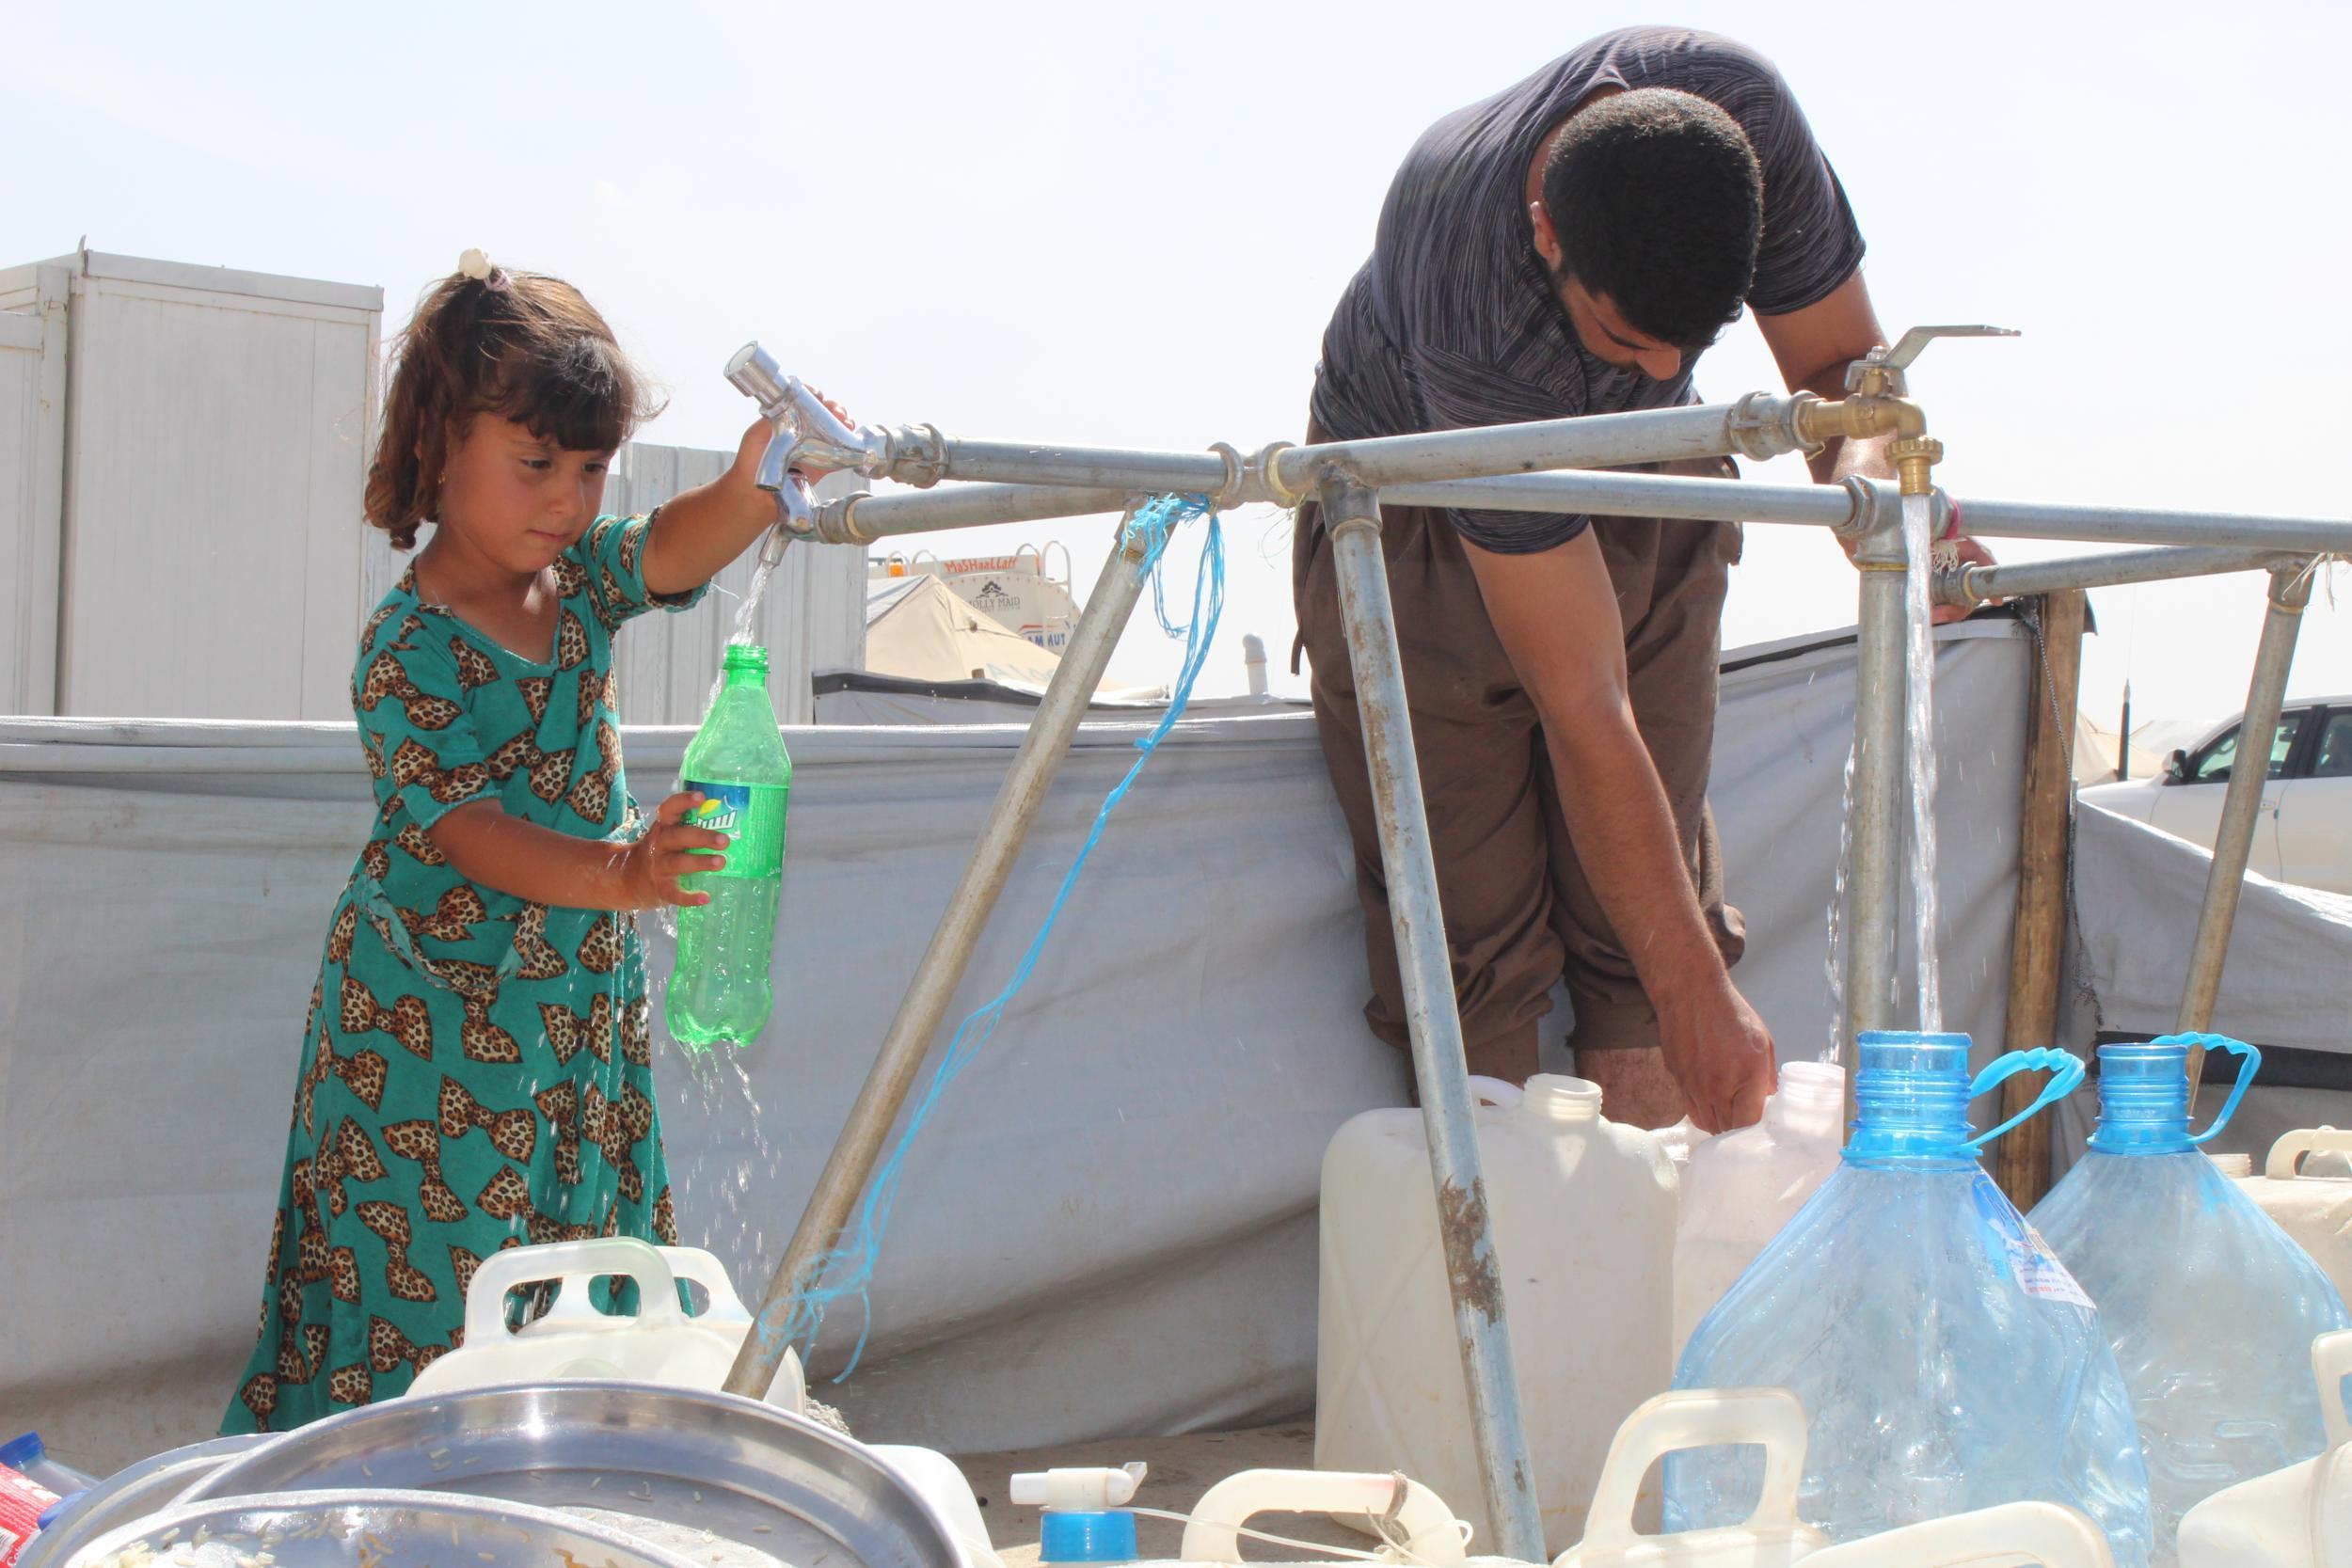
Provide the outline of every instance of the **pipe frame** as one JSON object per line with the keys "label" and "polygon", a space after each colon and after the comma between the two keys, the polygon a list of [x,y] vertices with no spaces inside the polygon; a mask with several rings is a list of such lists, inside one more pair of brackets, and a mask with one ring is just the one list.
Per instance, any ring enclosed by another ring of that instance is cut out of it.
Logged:
{"label": "pipe frame", "polygon": [[[1145,491],[1210,494],[1220,506],[1320,498],[1332,541],[1365,737],[1483,1489],[1502,1553],[1539,1563],[1543,1545],[1486,1210],[1464,1056],[1379,533],[1379,492],[1403,504],[1826,525],[1853,539],[1860,576],[1852,891],[1845,1021],[1849,1037],[1893,1022],[1905,690],[1904,544],[1897,485],[1856,478],[1841,489],[1575,470],[1735,453],[1758,459],[1816,446],[1825,431],[1851,435],[1863,404],[1756,393],[1728,407],[1704,405],[1297,447],[1277,441],[1247,460],[1229,447],[1197,454],[953,441],[928,427],[862,470],[930,486],[944,477],[968,482],[941,492],[852,498],[820,507],[804,531],[827,541],[863,544],[894,534],[1116,511]],[[759,1397],[781,1361],[790,1300],[810,1285],[862,1191],[1143,582],[1138,558],[1115,549],[764,1300],[725,1387]],[[2189,562],[2164,551],[2049,567],[2081,585],[2261,566],[2247,551],[2352,552],[2352,522],[1996,501],[1963,503],[1973,534],[2235,546]],[[2209,1019],[2264,779],[2234,777],[2193,960],[2182,1027]],[[2278,566],[2244,733],[2273,728],[2311,573]],[[2031,592],[2036,565],[1986,571],[1974,584],[1979,594]],[[1873,420],[1915,412],[1890,399]]]}

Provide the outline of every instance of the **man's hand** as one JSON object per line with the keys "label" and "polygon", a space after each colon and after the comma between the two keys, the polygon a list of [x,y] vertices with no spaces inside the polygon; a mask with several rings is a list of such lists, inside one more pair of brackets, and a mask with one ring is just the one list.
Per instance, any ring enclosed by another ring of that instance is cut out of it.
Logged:
{"label": "man's hand", "polygon": [[1765,1101],[1777,1085],[1773,1040],[1763,1022],[1726,977],[1720,986],[1662,1000],[1658,1007],[1663,1062],[1690,1104],[1692,1119],[1706,1132],[1719,1132],[1752,1125],[1760,1118]]}

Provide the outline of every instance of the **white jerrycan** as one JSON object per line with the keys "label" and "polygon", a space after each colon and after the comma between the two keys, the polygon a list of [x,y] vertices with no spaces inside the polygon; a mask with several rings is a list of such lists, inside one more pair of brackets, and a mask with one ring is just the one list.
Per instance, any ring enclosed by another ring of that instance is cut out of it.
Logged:
{"label": "white jerrycan", "polygon": [[2261,1173],[2237,1178],[2239,1187],[2315,1259],[2347,1302],[2352,1304],[2352,1170],[2344,1158],[2352,1154],[2352,1132],[2326,1127],[2290,1132],[2275,1142]]}
{"label": "white jerrycan", "polygon": [[[1573,1078],[1537,1075],[1521,1090],[1478,1078],[1477,1135],[1534,1481],[1548,1550],[1577,1539],[1612,1434],[1632,1409],[1671,1382],[1670,1274],[1677,1180],[1651,1133],[1603,1120],[1599,1086]],[[1334,1135],[1323,1164],[1315,1461],[1317,1469],[1404,1474],[1426,1484],[1466,1516],[1481,1543],[1494,1541],[1476,1463],[1421,1112],[1385,1108],[1355,1117]]]}
{"label": "white jerrycan", "polygon": [[[2007,1568],[2031,1562],[2045,1568],[2114,1568],[2105,1534],[2077,1512],[2048,1502],[2019,1502],[1924,1522],[1836,1546],[1799,1518],[1799,1497],[1807,1443],[1807,1418],[1801,1402],[1786,1388],[1677,1391],[1649,1401],[1626,1422],[1612,1447],[1582,1544],[1557,1558],[1553,1568],[1784,1568],[1802,1562],[1808,1568]],[[1755,1513],[1742,1525],[1662,1535],[1637,1534],[1633,1515],[1637,1489],[1644,1475],[1670,1451],[1718,1445],[1753,1445],[1764,1449],[1763,1479]]]}
{"label": "white jerrycan", "polygon": [[[717,1258],[699,1248],[662,1248],[634,1238],[612,1237],[505,1249],[480,1262],[468,1289],[463,1345],[420,1371],[406,1391],[413,1396],[506,1383],[586,1378],[613,1378],[720,1390],[752,1321]],[[505,1306],[511,1290],[553,1281],[558,1289],[548,1312],[517,1330],[508,1327]],[[767,1402],[798,1414],[805,1409],[805,1385],[797,1354],[787,1350],[769,1391]],[[614,1315],[597,1309],[589,1293],[596,1278],[625,1275],[638,1287],[635,1315]],[[679,1278],[700,1285],[708,1295],[707,1308],[689,1318],[675,1290]]]}
{"label": "white jerrycan", "polygon": [[1838,1165],[1843,1141],[1844,1072],[1830,1063],[1794,1062],[1780,1067],[1776,1092],[1767,1101],[1759,1124],[1694,1144],[1682,1173],[1683,1189],[1674,1259],[1674,1347],[1677,1356],[1697,1324]]}
{"label": "white jerrycan", "polygon": [[2077,1511],[2048,1501],[2020,1501],[1926,1521],[1826,1549],[1805,1560],[1807,1568],[2008,1568],[2029,1563],[2044,1568],[2114,1568],[2112,1550],[2104,1531]]}
{"label": "white jerrycan", "polygon": [[2352,1329],[2318,1337],[2312,1347],[2313,1370],[2319,1382],[2328,1447],[2319,1456],[2219,1491],[2189,1510],[2179,1530],[2178,1568],[2352,1568],[2352,1414],[2345,1407],[2343,1379],[2352,1372]]}
{"label": "white jerrycan", "polygon": [[[1785,1568],[1825,1548],[1828,1539],[1798,1517],[1798,1497],[1807,1443],[1807,1418],[1802,1402],[1786,1388],[1671,1391],[1647,1401],[1626,1420],[1614,1436],[1595,1492],[1582,1541],[1555,1559],[1554,1568]],[[1677,1450],[1718,1445],[1754,1445],[1764,1449],[1763,1482],[1754,1513],[1742,1525],[1659,1535],[1638,1533],[1635,1523],[1641,1483],[1663,1457]]]}
{"label": "white jerrycan", "polygon": [[1370,1522],[1384,1543],[1375,1560],[1424,1568],[1451,1568],[1465,1561],[1465,1541],[1449,1507],[1424,1485],[1396,1474],[1347,1474],[1320,1471],[1251,1470],[1235,1474],[1211,1487],[1193,1507],[1179,1552],[1180,1560],[1235,1563],[1243,1561],[1238,1534],[1250,1516],[1268,1512],[1327,1514],[1358,1526]]}

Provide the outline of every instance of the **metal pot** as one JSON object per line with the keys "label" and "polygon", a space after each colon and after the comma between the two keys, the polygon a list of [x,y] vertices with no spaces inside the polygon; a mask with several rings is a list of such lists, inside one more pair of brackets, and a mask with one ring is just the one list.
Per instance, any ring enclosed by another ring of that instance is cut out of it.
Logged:
{"label": "metal pot", "polygon": [[355,1410],[294,1431],[198,1480],[180,1500],[327,1488],[384,1487],[452,1492],[626,1519],[659,1544],[684,1549],[701,1568],[972,1568],[967,1554],[934,1506],[862,1446],[801,1417],[758,1402],[715,1392],[628,1383],[568,1381],[407,1397]]}
{"label": "metal pot", "polygon": [[199,1478],[273,1438],[262,1433],[215,1438],[166,1451],[116,1471],[85,1493],[47,1528],[37,1533],[21,1555],[15,1568],[61,1568],[80,1546],[167,1506]]}
{"label": "metal pot", "polygon": [[264,1555],[280,1568],[559,1568],[567,1563],[596,1568],[695,1568],[688,1560],[618,1530],[543,1509],[437,1492],[343,1490],[224,1497],[154,1513],[87,1542],[65,1561],[65,1568],[109,1568],[154,1553],[154,1568],[254,1568]]}

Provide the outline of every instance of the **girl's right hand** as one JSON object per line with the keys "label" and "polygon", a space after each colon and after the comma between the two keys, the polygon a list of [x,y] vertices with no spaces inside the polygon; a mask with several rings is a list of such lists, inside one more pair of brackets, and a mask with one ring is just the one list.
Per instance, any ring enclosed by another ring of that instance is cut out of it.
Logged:
{"label": "girl's right hand", "polygon": [[645,832],[626,849],[621,862],[622,889],[629,909],[663,906],[698,907],[711,902],[708,893],[687,891],[681,886],[684,876],[721,869],[726,863],[724,856],[691,852],[698,850],[724,850],[730,844],[727,834],[686,825],[683,818],[705,799],[698,790],[674,794],[661,802]]}

